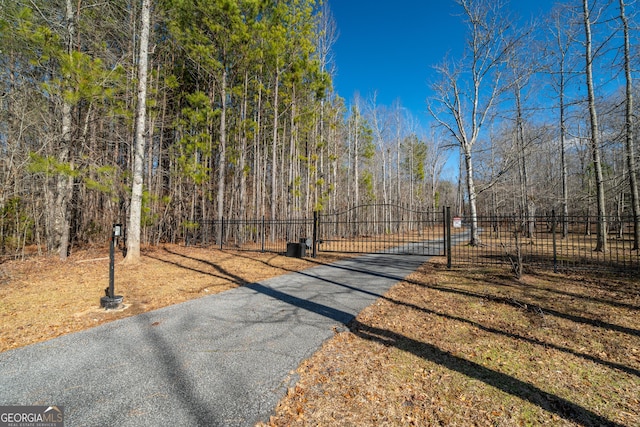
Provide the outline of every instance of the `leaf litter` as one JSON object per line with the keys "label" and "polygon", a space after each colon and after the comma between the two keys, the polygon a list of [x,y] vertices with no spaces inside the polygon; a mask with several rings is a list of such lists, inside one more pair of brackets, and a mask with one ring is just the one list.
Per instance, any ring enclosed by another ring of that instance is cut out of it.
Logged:
{"label": "leaf litter", "polygon": [[[334,337],[296,370],[297,382],[292,385],[266,424],[270,426],[352,425],[357,426],[465,425],[491,426],[550,425],[640,425],[640,333],[637,320],[640,309],[640,283],[638,279],[529,271],[518,281],[503,270],[482,268],[446,270],[443,259],[435,258],[366,309],[346,328],[336,328]],[[120,253],[116,265],[116,292],[125,295],[125,309],[114,311],[101,310],[98,303],[109,281],[105,247],[73,254],[65,264],[50,257],[3,263],[0,285],[0,351],[31,344],[121,318],[225,290],[339,258],[325,254],[318,260],[288,258],[272,254],[235,252],[170,245],[144,250],[141,265],[122,266]]]}
{"label": "leaf litter", "polygon": [[300,380],[281,401],[270,420],[261,426],[312,426],[321,425],[360,426],[418,426],[435,425],[458,426],[513,426],[546,425],[561,426],[640,425],[640,361],[638,357],[640,341],[637,318],[640,307],[640,280],[631,278],[596,278],[586,275],[564,275],[530,271],[518,281],[498,268],[445,269],[443,259],[435,259],[394,287],[381,299],[364,310],[349,326],[349,331],[338,333],[298,369]]}

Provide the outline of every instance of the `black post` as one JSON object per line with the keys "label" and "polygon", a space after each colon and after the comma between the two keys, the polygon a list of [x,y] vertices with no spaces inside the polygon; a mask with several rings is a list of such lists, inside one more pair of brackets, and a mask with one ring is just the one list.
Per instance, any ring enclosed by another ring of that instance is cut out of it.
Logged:
{"label": "black post", "polygon": [[224,217],[222,217],[219,226],[220,227],[219,234],[219,242],[220,250],[223,250],[223,244],[224,226]]}
{"label": "black post", "polygon": [[106,296],[102,297],[100,301],[101,307],[108,309],[115,309],[119,307],[123,300],[122,295],[115,295],[114,286],[115,242],[117,238],[122,236],[122,224],[113,224],[112,233],[110,239],[110,255],[109,278],[109,285],[107,289],[105,289]]}
{"label": "black post", "polygon": [[316,258],[317,254],[318,232],[319,219],[319,215],[317,211],[313,211],[313,230],[312,235],[313,233],[312,240],[313,238],[312,244],[313,248],[312,249],[312,258]]}
{"label": "black post", "polygon": [[112,299],[113,299],[115,295],[114,290],[114,269],[115,239],[116,239],[113,232],[110,241],[110,255],[109,278],[109,291],[107,296]]}
{"label": "black post", "polygon": [[263,214],[262,218],[261,223],[262,232],[261,230],[261,252],[263,252],[264,254],[265,248],[265,218]]}
{"label": "black post", "polygon": [[442,224],[443,226],[443,247],[444,255],[446,256],[448,252],[447,247],[447,230],[446,211],[446,207],[443,206],[442,210],[443,218]]}
{"label": "black post", "polygon": [[450,207],[446,207],[446,216],[445,220],[446,224],[446,238],[447,244],[446,242],[447,264],[447,268],[451,268],[452,264],[451,249],[451,218]]}
{"label": "black post", "polygon": [[557,258],[557,250],[556,229],[556,219],[555,210],[552,210],[552,229],[553,251],[553,255],[554,273],[558,273]]}

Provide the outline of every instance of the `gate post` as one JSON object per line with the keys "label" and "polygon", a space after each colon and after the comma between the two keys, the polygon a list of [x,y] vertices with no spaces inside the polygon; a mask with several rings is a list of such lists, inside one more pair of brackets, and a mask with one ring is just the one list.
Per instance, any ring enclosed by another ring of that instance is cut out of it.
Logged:
{"label": "gate post", "polygon": [[318,211],[314,210],[313,215],[313,221],[312,242],[312,258],[316,258],[317,254],[317,246],[318,234],[319,216]]}
{"label": "gate post", "polygon": [[447,268],[451,268],[452,264],[451,253],[451,218],[450,207],[446,207],[446,216],[445,220],[446,224],[446,244],[447,250],[446,248],[447,260]]}
{"label": "gate post", "polygon": [[554,273],[558,273],[557,258],[557,250],[556,229],[556,219],[555,210],[552,210],[552,229],[553,251],[553,255]]}
{"label": "gate post", "polygon": [[219,226],[219,240],[220,250],[223,250],[223,244],[224,226],[224,217],[222,217]]}
{"label": "gate post", "polygon": [[447,247],[447,232],[446,207],[444,206],[442,207],[442,211],[443,217],[442,215],[443,236],[443,255],[445,255],[446,256],[448,252]]}
{"label": "gate post", "polygon": [[263,215],[261,219],[261,252],[264,253],[265,249],[265,216]]}

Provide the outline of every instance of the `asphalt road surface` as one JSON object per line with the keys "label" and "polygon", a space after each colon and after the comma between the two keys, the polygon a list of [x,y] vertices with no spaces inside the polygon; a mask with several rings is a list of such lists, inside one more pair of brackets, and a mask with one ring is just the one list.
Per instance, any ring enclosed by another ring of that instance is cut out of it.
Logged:
{"label": "asphalt road surface", "polygon": [[303,360],[309,357],[333,334],[335,328],[343,328],[363,309],[426,261],[428,256],[388,254],[366,255],[281,276],[235,289],[120,320],[37,344],[0,353],[0,405],[55,405],[64,407],[65,426],[251,426],[260,421],[267,421],[278,402],[296,381],[295,370]]}

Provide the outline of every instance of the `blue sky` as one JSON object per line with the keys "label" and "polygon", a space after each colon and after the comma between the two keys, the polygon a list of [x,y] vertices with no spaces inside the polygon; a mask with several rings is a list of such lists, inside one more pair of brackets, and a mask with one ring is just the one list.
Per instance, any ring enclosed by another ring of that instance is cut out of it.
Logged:
{"label": "blue sky", "polygon": [[[426,100],[429,95],[429,83],[436,78],[432,67],[440,62],[448,52],[455,58],[460,57],[465,39],[465,28],[460,8],[454,0],[328,0],[339,31],[339,37],[334,47],[337,72],[333,80],[337,91],[349,103],[357,91],[366,100],[376,91],[378,104],[391,105],[396,99],[413,114],[414,118],[423,123],[427,123]],[[541,16],[549,12],[557,0],[512,0],[508,6],[513,12],[524,18]]]}

